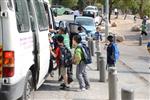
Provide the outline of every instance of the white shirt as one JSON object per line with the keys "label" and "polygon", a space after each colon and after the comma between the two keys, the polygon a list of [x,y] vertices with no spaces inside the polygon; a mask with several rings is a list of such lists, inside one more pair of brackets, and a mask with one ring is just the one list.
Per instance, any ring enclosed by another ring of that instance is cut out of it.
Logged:
{"label": "white shirt", "polygon": [[86,41],[87,35],[85,32],[80,32],[79,35],[81,36],[82,40],[81,42],[85,44],[87,44],[87,39]]}
{"label": "white shirt", "polygon": [[79,10],[75,10],[74,13],[74,15],[79,16],[80,15]]}

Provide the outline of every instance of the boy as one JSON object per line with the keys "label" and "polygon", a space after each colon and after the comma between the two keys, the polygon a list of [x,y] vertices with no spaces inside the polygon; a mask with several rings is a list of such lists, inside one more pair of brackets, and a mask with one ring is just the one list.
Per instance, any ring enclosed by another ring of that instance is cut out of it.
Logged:
{"label": "boy", "polygon": [[73,41],[72,39],[73,45],[73,46],[75,49],[73,59],[73,63],[77,65],[76,70],[76,76],[78,80],[80,88],[79,91],[83,91],[90,88],[90,85],[89,80],[87,76],[86,66],[88,66],[84,63],[83,59],[84,59],[82,50],[78,46],[82,45],[81,42],[82,39],[81,39],[80,35],[77,35],[73,36]]}
{"label": "boy", "polygon": [[64,39],[63,36],[59,35],[57,38],[58,47],[56,49],[55,54],[51,49],[51,53],[56,59],[57,67],[61,68],[60,69],[60,75],[63,76],[64,84],[60,86],[62,86],[63,87],[59,89],[64,89],[69,88],[68,85],[68,78],[67,71],[67,67],[63,66],[60,61],[61,61],[61,48],[64,47],[64,42],[63,44]]}
{"label": "boy", "polygon": [[102,41],[102,36],[100,32],[101,28],[100,30],[100,27],[97,27],[96,30],[95,34],[96,46],[97,51],[99,51],[99,40]]}
{"label": "boy", "polygon": [[119,51],[116,44],[115,45],[114,40],[113,35],[112,37],[111,35],[107,37],[107,39],[109,42],[107,49],[107,67],[115,67],[115,64],[116,62],[119,58]]}

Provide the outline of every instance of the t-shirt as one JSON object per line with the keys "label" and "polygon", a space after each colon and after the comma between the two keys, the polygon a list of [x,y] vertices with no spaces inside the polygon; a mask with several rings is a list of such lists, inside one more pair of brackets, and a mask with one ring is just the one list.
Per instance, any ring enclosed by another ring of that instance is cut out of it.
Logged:
{"label": "t-shirt", "polygon": [[61,34],[64,38],[64,44],[69,50],[70,48],[70,42],[69,35],[67,34]]}
{"label": "t-shirt", "polygon": [[59,64],[61,54],[60,49],[58,46],[55,51],[56,57],[56,62],[58,66]]}
{"label": "t-shirt", "polygon": [[80,32],[79,35],[81,36],[82,40],[81,42],[85,44],[87,44],[87,39],[86,41],[87,35],[85,32]]}
{"label": "t-shirt", "polygon": [[75,10],[74,13],[75,16],[79,16],[80,14],[79,10]]}
{"label": "t-shirt", "polygon": [[100,32],[95,32],[95,39],[98,40],[100,39],[102,42],[102,36]]}
{"label": "t-shirt", "polygon": [[76,48],[75,51],[74,55],[75,57],[76,59],[77,57],[76,62],[77,60],[76,64],[79,64],[82,59],[82,55],[83,55],[81,48]]}

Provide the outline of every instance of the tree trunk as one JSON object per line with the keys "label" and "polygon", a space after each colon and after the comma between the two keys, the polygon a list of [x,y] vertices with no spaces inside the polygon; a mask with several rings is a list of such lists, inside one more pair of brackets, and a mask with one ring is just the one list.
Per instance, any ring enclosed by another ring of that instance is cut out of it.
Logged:
{"label": "tree trunk", "polygon": [[139,12],[140,18],[143,18],[144,15],[143,10],[144,0],[141,0],[139,6]]}

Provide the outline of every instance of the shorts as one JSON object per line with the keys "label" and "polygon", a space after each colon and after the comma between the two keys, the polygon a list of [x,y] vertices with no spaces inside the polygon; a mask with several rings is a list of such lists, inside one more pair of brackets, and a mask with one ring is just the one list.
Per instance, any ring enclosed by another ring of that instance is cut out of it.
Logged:
{"label": "shorts", "polygon": [[67,74],[67,68],[63,66],[61,66],[60,69],[60,75],[62,75],[63,76]]}

